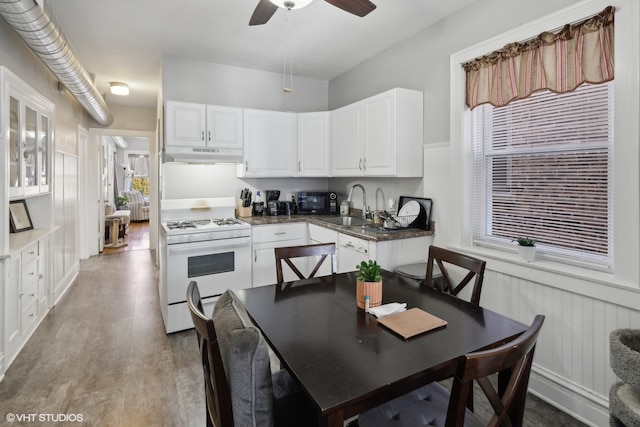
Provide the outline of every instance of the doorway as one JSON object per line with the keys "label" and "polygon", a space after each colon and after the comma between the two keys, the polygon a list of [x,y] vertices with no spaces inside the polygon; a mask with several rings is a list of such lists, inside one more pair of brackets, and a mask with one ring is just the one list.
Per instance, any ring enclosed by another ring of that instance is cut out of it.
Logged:
{"label": "doorway", "polygon": [[112,201],[124,191],[127,177],[130,172],[128,152],[132,154],[143,155],[148,161],[147,178],[146,176],[149,207],[149,221],[145,223],[148,236],[149,249],[157,249],[158,205],[158,154],[156,132],[90,128],[87,146],[81,156],[88,166],[84,175],[80,180],[80,185],[84,187],[83,194],[87,195],[81,201],[81,214],[85,219],[85,228],[81,233],[81,238],[86,239],[86,252],[80,254],[80,259],[85,259],[91,256],[99,254],[104,248],[105,210],[105,202]]}

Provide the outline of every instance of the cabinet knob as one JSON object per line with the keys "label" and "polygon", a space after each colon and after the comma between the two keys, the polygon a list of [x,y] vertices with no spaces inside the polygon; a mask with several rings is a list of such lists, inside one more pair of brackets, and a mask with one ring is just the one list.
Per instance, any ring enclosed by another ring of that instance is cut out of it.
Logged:
{"label": "cabinet knob", "polygon": [[208,140],[210,143],[211,139],[211,131],[208,131]]}
{"label": "cabinet knob", "polygon": [[248,171],[248,160],[246,160],[245,163],[245,171]]}
{"label": "cabinet knob", "polygon": [[44,278],[43,274],[40,274],[39,277],[39,279],[43,279]]}
{"label": "cabinet knob", "polygon": [[257,252],[258,251],[254,250],[254,262],[257,262]]}
{"label": "cabinet knob", "polygon": [[366,157],[363,161],[363,169],[366,170],[367,168],[367,166]]}
{"label": "cabinet knob", "polygon": [[298,164],[298,170],[300,173],[301,169],[301,161],[299,161]]}
{"label": "cabinet knob", "polygon": [[206,131],[202,130],[202,134],[201,138],[204,143],[205,140],[205,132]]}
{"label": "cabinet knob", "polygon": [[362,159],[359,159],[359,170],[362,170]]}

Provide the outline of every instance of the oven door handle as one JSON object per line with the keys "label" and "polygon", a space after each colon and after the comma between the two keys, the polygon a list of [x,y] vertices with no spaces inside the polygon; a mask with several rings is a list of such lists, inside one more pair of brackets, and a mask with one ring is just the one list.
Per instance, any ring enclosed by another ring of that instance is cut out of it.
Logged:
{"label": "oven door handle", "polygon": [[232,250],[246,247],[247,249],[250,245],[250,238],[239,238],[219,240],[215,240],[202,242],[167,245],[169,254],[181,254],[207,251],[207,252],[224,250],[227,249]]}

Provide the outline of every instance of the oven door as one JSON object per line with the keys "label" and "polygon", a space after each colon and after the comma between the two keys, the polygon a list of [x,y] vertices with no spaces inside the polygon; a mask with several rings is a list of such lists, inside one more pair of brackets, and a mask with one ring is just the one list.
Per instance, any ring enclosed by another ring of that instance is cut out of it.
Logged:
{"label": "oven door", "polygon": [[237,238],[168,245],[167,250],[167,301],[169,305],[186,301],[186,290],[189,282],[193,280],[197,282],[200,293],[202,299],[220,295],[228,289],[242,289],[251,287],[251,274],[250,237],[239,237]]}

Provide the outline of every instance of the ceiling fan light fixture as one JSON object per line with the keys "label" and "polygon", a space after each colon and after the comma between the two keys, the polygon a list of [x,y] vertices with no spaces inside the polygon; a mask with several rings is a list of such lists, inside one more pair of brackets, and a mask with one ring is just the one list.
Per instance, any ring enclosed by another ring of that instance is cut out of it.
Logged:
{"label": "ceiling fan light fixture", "polygon": [[313,0],[269,0],[270,2],[279,7],[291,10],[298,9],[305,7],[310,4]]}
{"label": "ceiling fan light fixture", "polygon": [[125,96],[129,94],[129,87],[126,83],[118,82],[110,82],[110,90],[112,94],[116,95]]}

